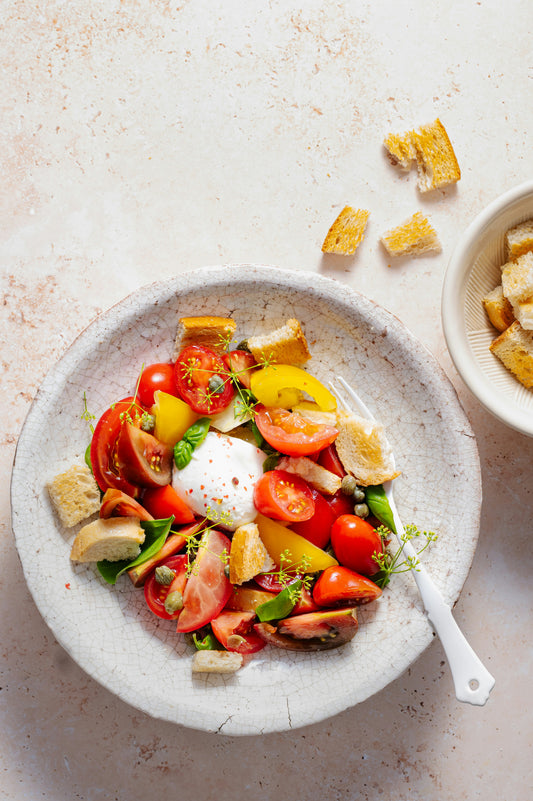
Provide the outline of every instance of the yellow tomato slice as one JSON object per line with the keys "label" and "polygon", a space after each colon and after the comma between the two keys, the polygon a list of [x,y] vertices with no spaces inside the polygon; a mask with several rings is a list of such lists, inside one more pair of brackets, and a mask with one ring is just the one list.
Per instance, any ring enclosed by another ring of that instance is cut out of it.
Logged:
{"label": "yellow tomato slice", "polygon": [[158,389],[154,394],[154,404],[151,410],[155,417],[155,424],[154,435],[159,441],[172,446],[182,439],[184,433],[201,415],[196,413],[182,400]]}
{"label": "yellow tomato slice", "polygon": [[[297,565],[304,560],[306,565],[305,572],[311,573],[323,571],[327,568],[338,564],[336,559],[304,538],[283,525],[262,515],[259,513],[255,521],[259,529],[260,536],[270,556],[279,568],[282,555],[288,555],[284,552],[289,552],[291,562]],[[282,567],[289,567],[285,561]]]}
{"label": "yellow tomato slice", "polygon": [[[251,391],[262,405],[273,407],[292,408],[294,395],[292,391],[286,396],[287,390],[298,391],[305,393],[312,397],[322,411],[335,411],[337,404],[334,395],[317,379],[302,369],[291,365],[273,364],[251,374]],[[292,401],[292,406],[286,405]]]}

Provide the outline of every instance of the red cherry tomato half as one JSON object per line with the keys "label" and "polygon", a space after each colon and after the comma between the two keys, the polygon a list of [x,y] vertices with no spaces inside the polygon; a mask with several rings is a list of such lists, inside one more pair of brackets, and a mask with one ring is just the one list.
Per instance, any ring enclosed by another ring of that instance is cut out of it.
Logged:
{"label": "red cherry tomato half", "polygon": [[383,553],[383,546],[380,536],[370,523],[352,514],[344,514],[337,518],[331,527],[331,542],[336,557],[341,564],[357,572],[370,577],[379,571],[379,567],[373,556]]}
{"label": "red cherry tomato half", "polygon": [[[211,627],[214,634],[218,641],[228,650],[243,654],[249,654],[254,653],[262,649],[266,643],[263,639],[253,631],[253,623],[255,619],[255,611],[224,611],[211,621]],[[242,639],[236,644],[227,644],[231,635],[237,635]]]}
{"label": "red cherry tomato half", "polygon": [[121,474],[133,484],[143,487],[162,486],[170,482],[172,469],[172,448],[158,440],[152,435],[136,427],[129,422],[125,422],[121,427],[116,443],[116,463]]}
{"label": "red cherry tomato half", "polygon": [[109,488],[117,489],[132,497],[136,497],[139,493],[139,488],[121,474],[116,461],[116,442],[123,425],[124,415],[131,412],[134,402],[133,397],[128,397],[112,405],[100,418],[95,428],[91,442],[90,458],[94,476],[99,488],[104,492]]}
{"label": "red cherry tomato half", "polygon": [[193,512],[177,494],[171,484],[160,487],[148,488],[143,492],[142,503],[146,510],[156,519],[165,519],[173,515],[175,523],[179,524],[192,523],[195,519]]}
{"label": "red cherry tomato half", "polygon": [[195,561],[187,582],[183,598],[184,606],[178,621],[177,631],[182,632],[190,632],[198,629],[210,622],[220,614],[232,593],[232,585],[226,576],[224,569],[225,565],[224,552],[229,556],[231,544],[229,539],[221,532],[215,529],[211,529],[202,536]]}
{"label": "red cherry tomato half", "polygon": [[258,367],[256,360],[250,352],[239,350],[234,350],[222,356],[226,368],[238,379],[242,385],[249,389],[251,385],[251,377],[254,369]]}
{"label": "red cherry tomato half", "polygon": [[315,504],[311,490],[306,481],[294,474],[281,470],[274,470],[265,472],[256,484],[254,490],[254,503],[258,511],[265,516],[279,520],[290,521],[298,521],[307,520],[314,514]]}
{"label": "red cherry tomato half", "polygon": [[325,497],[320,494],[316,489],[310,487],[315,506],[314,514],[307,521],[291,523],[291,530],[300,535],[318,547],[324,549],[330,538],[331,527],[335,519],[335,513]]}
{"label": "red cherry tomato half", "polygon": [[342,478],[347,474],[337,454],[335,445],[334,443],[321,450],[318,456],[318,463],[325,468],[339,477]]}
{"label": "red cherry tomato half", "polygon": [[294,456],[311,454],[324,448],[335,440],[338,434],[338,430],[331,426],[311,422],[300,415],[281,408],[258,405],[256,409],[255,420],[261,434],[270,445],[281,453]]}
{"label": "red cherry tomato half", "polygon": [[207,415],[214,415],[227,407],[234,396],[234,387],[223,360],[217,353],[205,347],[198,345],[192,345],[185,348],[177,358],[174,368],[175,380],[179,396],[197,413]]}
{"label": "red cherry tomato half", "polygon": [[379,598],[382,593],[381,589],[369,579],[343,566],[332,566],[323,571],[314,586],[312,595],[315,603],[322,607],[348,606],[365,604]]}
{"label": "red cherry tomato half", "polygon": [[165,609],[165,600],[170,592],[177,591],[183,595],[186,584],[186,578],[188,559],[187,554],[180,554],[169,557],[158,566],[165,566],[175,571],[175,577],[170,585],[164,585],[159,583],[155,577],[155,568],[146,580],[144,586],[144,593],[146,602],[151,611],[160,618],[167,620],[176,619],[180,616],[181,609],[173,613],[168,613]]}
{"label": "red cherry tomato half", "polygon": [[160,390],[168,394],[177,395],[176,387],[174,377],[174,368],[172,364],[164,363],[155,363],[143,368],[139,379],[137,389],[137,397],[140,403],[149,410],[154,403],[154,392]]}

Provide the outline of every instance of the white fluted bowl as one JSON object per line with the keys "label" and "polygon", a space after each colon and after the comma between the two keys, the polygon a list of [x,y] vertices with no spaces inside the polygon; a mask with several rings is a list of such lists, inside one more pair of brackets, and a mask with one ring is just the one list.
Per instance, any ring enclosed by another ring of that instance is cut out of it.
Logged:
{"label": "white fluted bowl", "polygon": [[442,297],[442,318],[444,334],[451,357],[463,381],[484,407],[503,423],[529,436],[533,436],[533,391],[525,388],[489,349],[489,345],[498,333],[491,324],[482,305],[483,297],[501,283],[501,267],[506,261],[505,234],[507,230],[533,216],[533,181],[529,181],[501,195],[479,214],[466,230],[456,246],[445,275]]}

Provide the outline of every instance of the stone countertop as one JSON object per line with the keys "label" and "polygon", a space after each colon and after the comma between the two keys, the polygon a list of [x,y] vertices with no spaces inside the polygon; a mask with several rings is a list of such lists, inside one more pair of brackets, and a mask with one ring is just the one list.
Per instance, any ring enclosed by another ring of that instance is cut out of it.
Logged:
{"label": "stone countertop", "polygon": [[[469,393],[454,370],[440,327],[440,294],[446,266],[458,236],[487,202],[532,176],[531,40],[533,17],[528,0],[444,2],[356,3],[226,2],[222,10],[203,0],[151,3],[138,0],[33,4],[25,0],[4,0],[0,38],[2,119],[0,126],[2,168],[0,232],[2,315],[2,490],[0,710],[2,714],[0,785],[5,801],[40,798],[55,801],[131,801],[171,793],[199,801],[216,797],[239,799],[255,794],[273,801],[287,795],[308,799],[526,799],[533,785],[531,718],[527,710],[531,669],[530,503],[533,480],[529,439],[499,424]],[[19,431],[42,378],[78,334],[103,311],[140,286],[202,265],[256,262],[318,272],[354,288],[394,313],[435,355],[455,387],[478,440],[484,495],[478,548],[454,616],[497,681],[488,703],[481,708],[458,704],[441,645],[436,639],[409,671],[372,699],[320,723],[290,732],[239,738],[206,734],[157,721],[127,706],[86,675],[68,656],[45,625],[25,585],[10,525],[9,478]],[[463,172],[459,184],[426,196],[417,191],[415,173],[402,174],[388,162],[381,144],[386,133],[414,127],[439,117],[446,126]],[[429,215],[443,245],[441,254],[415,259],[390,259],[378,242],[381,234],[419,209]],[[345,204],[370,210],[365,239],[353,257],[323,256],[320,246],[331,223]]]}

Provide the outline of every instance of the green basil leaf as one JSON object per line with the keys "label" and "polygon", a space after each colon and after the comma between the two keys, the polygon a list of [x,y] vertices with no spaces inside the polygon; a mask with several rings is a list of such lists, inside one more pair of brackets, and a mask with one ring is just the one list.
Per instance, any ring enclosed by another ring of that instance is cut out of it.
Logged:
{"label": "green basil leaf", "polygon": [[193,450],[199,446],[204,440],[209,430],[210,424],[210,418],[204,417],[199,419],[191,426],[186,431],[183,436],[183,440],[190,444]]}
{"label": "green basil leaf", "polygon": [[120,575],[129,569],[142,564],[156,554],[162,547],[169,533],[174,517],[170,518],[150,521],[141,521],[140,524],[145,532],[145,539],[141,547],[141,553],[133,560],[123,560],[112,562],[107,560],[97,561],[97,568],[101,575],[108,584],[115,584]]}
{"label": "green basil leaf", "polygon": [[366,501],[371,513],[384,525],[387,527],[396,534],[396,530],[392,513],[388,500],[382,485],[370,486],[365,488]]}
{"label": "green basil leaf", "polygon": [[261,622],[265,622],[282,619],[288,616],[292,611],[296,602],[295,598],[297,598],[302,586],[302,581],[298,579],[282,590],[272,599],[256,607],[256,614]]}
{"label": "green basil leaf", "polygon": [[191,460],[194,448],[190,443],[183,439],[175,444],[173,452],[174,462],[177,468],[181,470],[188,465]]}

